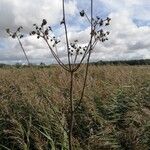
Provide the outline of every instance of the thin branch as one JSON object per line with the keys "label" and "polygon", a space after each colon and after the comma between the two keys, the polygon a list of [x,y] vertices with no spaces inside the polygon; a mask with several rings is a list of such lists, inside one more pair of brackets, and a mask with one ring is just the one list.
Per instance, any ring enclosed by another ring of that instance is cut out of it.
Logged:
{"label": "thin branch", "polygon": [[65,8],[65,4],[64,0],[62,0],[63,10],[63,22],[65,30],[65,34],[67,47],[68,61],[70,72],[72,70],[71,65],[70,59],[69,46],[68,34],[66,22]]}
{"label": "thin branch", "polygon": [[77,105],[74,110],[75,113],[76,111],[79,107],[81,103],[83,98],[86,85],[88,72],[89,64],[90,57],[91,53],[89,53],[87,61],[86,68],[85,76],[83,86],[81,94],[81,96]]}
{"label": "thin branch", "polygon": [[91,24],[91,21],[85,12],[85,16],[90,24]]}
{"label": "thin branch", "polygon": [[21,46],[21,48],[24,54],[28,64],[30,67],[30,62],[24,48],[18,36],[16,36],[20,46]]}
{"label": "thin branch", "polygon": [[74,64],[75,64],[77,60],[78,52],[76,52],[74,60]]}
{"label": "thin branch", "polygon": [[90,47],[88,55],[86,69],[84,81],[83,85],[83,89],[82,90],[80,99],[75,109],[74,108],[75,113],[76,111],[79,107],[81,103],[83,98],[86,85],[88,72],[90,59],[92,48],[92,43],[93,33],[92,35],[93,27],[92,21],[93,17],[93,0],[91,0],[91,34]]}
{"label": "thin branch", "polygon": [[[83,61],[91,49],[92,50],[94,47],[92,46],[95,44],[96,40],[93,41],[93,43],[92,45],[93,36],[92,31],[95,30],[95,25],[93,30],[93,26],[92,21],[91,22],[91,33],[90,40],[87,47],[85,52],[82,58],[79,63],[73,70],[74,72],[78,70],[78,69],[81,65]],[[93,16],[93,9],[91,9],[91,16]],[[91,20],[92,20],[93,17],[91,17]]]}
{"label": "thin branch", "polygon": [[72,143],[73,145],[73,142],[72,137],[73,139],[72,135],[74,123],[74,108],[73,93],[73,86],[74,76],[74,72],[70,72],[70,95],[69,93],[70,97],[70,120],[69,135],[69,150],[73,150]]}
{"label": "thin branch", "polygon": [[[45,93],[44,95],[44,91],[41,86],[39,82],[37,82],[36,77],[32,69],[31,72],[33,76],[40,91],[42,91],[43,95],[43,96],[45,99],[49,104],[56,117],[60,123],[60,124],[63,128],[65,132],[66,130],[67,134],[68,132],[64,127],[61,122],[61,121],[56,112],[53,105],[52,104],[49,100],[49,99],[46,95]],[[18,36],[16,36],[19,43],[24,54],[28,64],[30,66],[31,63],[30,62],[27,55],[25,50]]]}
{"label": "thin branch", "polygon": [[48,40],[44,38],[44,39],[48,46],[52,54],[60,66],[67,71],[71,71],[67,68],[69,67],[66,67],[66,66],[60,59],[53,50],[48,41],[46,41]]}
{"label": "thin branch", "polygon": [[[89,46],[90,48],[91,46],[89,45],[92,45],[92,50],[93,48],[93,44],[91,44],[92,38],[91,38],[86,50],[82,58],[75,68],[73,70],[74,72],[78,70],[81,65],[83,61],[89,52],[90,50]],[[95,43],[95,42],[96,41],[92,42]]]}

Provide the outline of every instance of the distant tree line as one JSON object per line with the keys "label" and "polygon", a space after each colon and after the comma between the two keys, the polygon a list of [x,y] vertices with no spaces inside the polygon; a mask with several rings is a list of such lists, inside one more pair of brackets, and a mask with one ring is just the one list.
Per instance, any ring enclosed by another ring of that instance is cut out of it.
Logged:
{"label": "distant tree line", "polygon": [[120,64],[127,65],[150,65],[150,59],[141,59],[139,60],[120,60],[116,61],[118,60],[114,61],[100,61],[92,63],[92,64],[97,65],[108,65],[106,64],[113,65],[122,65]]}
{"label": "distant tree line", "polygon": [[46,64],[42,62],[39,64],[32,64],[34,63],[28,64],[30,65],[20,63],[12,64],[13,65],[9,64],[0,63],[0,68],[15,68],[13,67],[18,68],[27,68],[31,66],[34,67],[38,67],[43,68],[44,67],[48,67],[51,65],[46,65]]}
{"label": "distant tree line", "polygon": [[[150,59],[142,59],[140,60],[127,60],[111,61],[103,61],[93,62],[90,64],[95,65],[150,65]],[[0,68],[13,68],[11,67],[20,68],[25,68],[29,67],[28,65],[20,64],[22,63],[17,63],[12,65],[8,64],[0,63]],[[34,67],[42,68],[54,66],[54,64],[52,65],[46,65],[46,64],[42,62],[39,64],[30,64],[30,66]]]}

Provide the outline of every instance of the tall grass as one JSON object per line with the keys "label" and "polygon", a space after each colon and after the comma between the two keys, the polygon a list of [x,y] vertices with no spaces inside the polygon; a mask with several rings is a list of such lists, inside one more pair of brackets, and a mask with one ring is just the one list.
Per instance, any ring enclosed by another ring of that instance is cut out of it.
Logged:
{"label": "tall grass", "polygon": [[[84,97],[80,107],[75,115],[75,122],[73,136],[73,146],[75,150],[107,150],[111,149],[116,150],[150,150],[150,70],[149,66],[108,66],[91,66],[89,68],[89,75],[87,79],[87,85]],[[0,149],[3,150],[7,149],[16,150],[68,150],[68,139],[66,133],[48,103],[52,103],[57,114],[61,119],[62,124],[67,128],[69,127],[68,121],[70,117],[68,111],[69,103],[67,99],[69,88],[68,73],[57,67],[43,68],[32,68],[40,85],[41,85],[43,90],[49,98],[50,102],[44,100],[42,93],[37,86],[30,70],[31,68],[23,68],[17,69],[13,68],[5,69],[0,69]],[[76,93],[74,93],[74,97],[80,97],[80,90],[83,80],[83,69],[79,69],[79,74],[75,74],[75,81],[74,86]]]}

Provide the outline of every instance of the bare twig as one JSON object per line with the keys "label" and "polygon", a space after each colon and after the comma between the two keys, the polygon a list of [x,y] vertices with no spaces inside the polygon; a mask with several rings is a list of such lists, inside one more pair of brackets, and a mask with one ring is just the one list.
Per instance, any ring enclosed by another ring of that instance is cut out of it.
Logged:
{"label": "bare twig", "polygon": [[66,43],[67,49],[67,51],[68,61],[70,72],[72,68],[71,67],[70,56],[69,49],[69,45],[68,34],[66,22],[65,11],[65,4],[64,0],[62,0],[63,10],[63,22],[65,30]]}
{"label": "bare twig", "polygon": [[92,35],[93,27],[92,21],[93,15],[93,0],[91,0],[91,36],[89,46],[90,47],[89,50],[87,61],[85,75],[83,86],[81,94],[81,96],[77,105],[74,111],[76,111],[80,105],[82,101],[83,98],[86,85],[88,72],[90,59],[92,49],[93,49],[92,45],[93,33]]}
{"label": "bare twig", "polygon": [[69,150],[73,150],[73,144],[72,146],[73,142],[73,140],[72,137],[73,139],[72,135],[74,123],[74,108],[73,93],[73,85],[74,77],[73,79],[74,73],[75,72],[70,72],[70,120],[69,135]]}
{"label": "bare twig", "polygon": [[49,43],[47,39],[44,39],[48,46],[52,54],[58,63],[64,70],[69,71],[68,67],[62,62],[53,50]]}
{"label": "bare twig", "polygon": [[[37,82],[36,77],[33,71],[34,70],[31,70],[32,76],[33,76],[40,91],[42,91],[43,96],[50,106],[50,107],[54,113],[61,126],[63,127],[64,131],[66,131],[68,134],[67,128],[66,130],[62,123],[61,120],[57,114],[55,110],[53,104],[52,106],[52,102],[50,102],[48,97],[46,95],[39,82]],[[23,46],[21,40],[20,42],[20,38],[16,35],[17,39],[22,50],[24,54],[28,64],[29,67],[31,63],[30,62],[27,55],[25,50]]]}

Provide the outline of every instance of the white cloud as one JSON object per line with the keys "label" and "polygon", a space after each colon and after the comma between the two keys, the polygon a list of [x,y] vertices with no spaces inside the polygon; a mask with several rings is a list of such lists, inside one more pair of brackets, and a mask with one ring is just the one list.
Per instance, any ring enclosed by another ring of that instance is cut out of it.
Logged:
{"label": "white cloud", "polygon": [[104,4],[107,9],[111,12],[118,12],[127,11],[130,13],[132,20],[133,18],[136,19],[145,20],[149,20],[150,8],[150,1],[148,0],[99,0],[99,2]]}
{"label": "white cloud", "polygon": [[[47,19],[47,20],[50,25],[54,25],[58,23],[62,20],[62,5],[60,0],[48,1],[50,0],[0,0],[0,23],[1,21],[0,28],[6,29],[7,27],[12,28],[17,27],[21,25],[24,26],[25,30],[29,31],[30,30],[31,30],[33,24],[36,23],[40,24],[42,19],[44,18]],[[76,1],[74,0],[70,1],[68,1],[65,6],[66,8],[66,14],[73,15],[74,15],[78,12],[77,7]]]}
{"label": "white cloud", "polygon": [[[145,25],[138,27],[134,20],[136,19],[143,23],[144,20],[150,22],[149,16],[150,12],[150,1],[146,0],[121,0],[96,0],[101,3],[98,3],[96,10],[102,2],[106,8],[101,8],[101,10],[106,9],[110,12],[109,15],[112,18],[111,25],[108,29],[111,33],[109,37],[109,41],[103,44],[99,43],[93,52],[91,60],[95,61],[103,59],[107,60],[112,59],[135,59],[150,58],[150,26]],[[5,28],[7,27],[14,28],[18,25],[23,25],[25,28],[25,32],[31,30],[33,23],[40,23],[43,18],[47,19],[49,23],[54,25],[58,24],[62,18],[62,8],[60,0],[51,1],[47,0],[8,0],[0,0],[0,28]],[[66,6],[67,14],[74,17],[74,18],[68,26],[70,42],[78,38],[80,42],[82,44],[88,43],[90,28],[88,27],[84,28],[80,26],[84,24],[84,19],[78,19],[77,15],[80,3],[79,1],[73,0],[68,0]],[[27,51],[29,58],[34,62],[55,62],[52,56],[49,52],[45,43],[40,40],[38,40],[34,37],[27,37],[23,39],[23,44]],[[6,62],[25,61],[24,57],[17,42],[3,37],[4,33],[0,32],[1,36],[0,43],[3,42],[4,47],[0,47],[0,62]],[[59,55],[63,61],[65,58],[65,49],[63,45],[65,42],[64,34],[64,30],[62,26],[56,29],[56,34],[61,35],[62,43],[59,47],[60,51]],[[84,4],[82,0],[82,5]],[[84,3],[87,4],[87,2]],[[79,22],[79,24],[76,23]]]}

